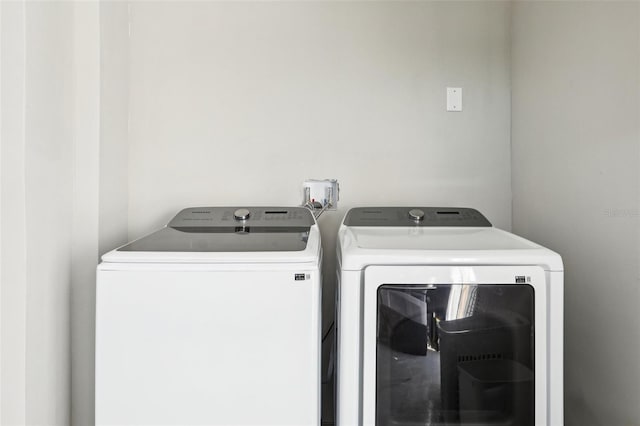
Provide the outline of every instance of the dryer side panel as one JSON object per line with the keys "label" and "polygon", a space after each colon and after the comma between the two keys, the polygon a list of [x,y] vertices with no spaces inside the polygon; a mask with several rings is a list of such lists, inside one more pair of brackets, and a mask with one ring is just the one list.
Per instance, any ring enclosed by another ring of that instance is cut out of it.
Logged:
{"label": "dryer side panel", "polygon": [[346,271],[342,270],[339,276],[337,318],[336,322],[337,338],[336,391],[336,425],[348,426],[361,424],[362,414],[362,324],[362,271]]}
{"label": "dryer side panel", "polygon": [[554,349],[550,352],[549,367],[549,417],[548,424],[553,425],[559,425],[564,423],[564,406],[563,402],[564,394],[564,387],[563,383],[564,371],[563,365],[564,361],[563,357],[564,351],[563,339],[564,331],[564,273],[556,271],[547,272],[547,281],[549,284],[549,289],[548,293],[549,297],[549,347]]}

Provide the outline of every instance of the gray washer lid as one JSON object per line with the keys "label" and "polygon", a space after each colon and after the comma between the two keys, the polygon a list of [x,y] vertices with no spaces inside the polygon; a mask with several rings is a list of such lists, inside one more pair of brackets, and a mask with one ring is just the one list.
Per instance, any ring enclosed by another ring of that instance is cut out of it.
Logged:
{"label": "gray washer lid", "polygon": [[308,209],[300,207],[247,207],[250,213],[246,219],[238,219],[235,212],[243,207],[198,207],[181,210],[166,227],[117,249],[124,252],[254,252],[277,251],[303,251],[306,247],[310,229],[315,223],[315,219]]}

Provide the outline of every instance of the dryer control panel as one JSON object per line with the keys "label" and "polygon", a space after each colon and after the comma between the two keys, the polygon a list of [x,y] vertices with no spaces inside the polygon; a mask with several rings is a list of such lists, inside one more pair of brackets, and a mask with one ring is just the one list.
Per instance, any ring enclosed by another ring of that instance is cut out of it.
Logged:
{"label": "dryer control panel", "polygon": [[344,221],[345,226],[375,226],[398,227],[414,226],[433,227],[489,227],[493,225],[478,211],[471,208],[431,207],[367,207],[363,208],[354,208],[349,211]]}

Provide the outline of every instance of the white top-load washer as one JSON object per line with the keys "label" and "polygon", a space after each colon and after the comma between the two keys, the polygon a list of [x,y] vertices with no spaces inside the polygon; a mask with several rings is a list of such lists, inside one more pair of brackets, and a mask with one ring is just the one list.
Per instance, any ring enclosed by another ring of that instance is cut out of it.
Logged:
{"label": "white top-load washer", "polygon": [[97,272],[96,353],[96,425],[318,425],[320,421],[321,247],[318,227],[311,211],[298,207],[206,207],[183,209],[165,228],[104,255]]}
{"label": "white top-load washer", "polygon": [[340,227],[338,239],[337,346],[336,418],[338,426],[435,425],[541,425],[554,426],[563,424],[563,264],[559,255],[530,241],[496,228],[477,210],[463,208],[384,207],[351,209]]}

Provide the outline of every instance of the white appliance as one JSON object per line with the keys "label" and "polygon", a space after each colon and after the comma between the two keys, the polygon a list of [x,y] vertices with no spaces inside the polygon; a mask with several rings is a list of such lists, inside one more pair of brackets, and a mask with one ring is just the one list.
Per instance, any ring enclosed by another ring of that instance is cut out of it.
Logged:
{"label": "white appliance", "polygon": [[237,208],[208,207],[184,209],[163,229],[104,255],[97,272],[96,359],[96,425],[316,425],[320,424],[321,245],[318,227],[311,211],[298,207],[265,207]]}
{"label": "white appliance", "polygon": [[424,208],[385,207],[381,208],[355,208],[348,212],[339,231],[338,248],[336,424],[340,426],[371,425],[516,425],[563,425],[563,264],[559,255],[530,241],[496,228],[477,210],[462,208]]}

